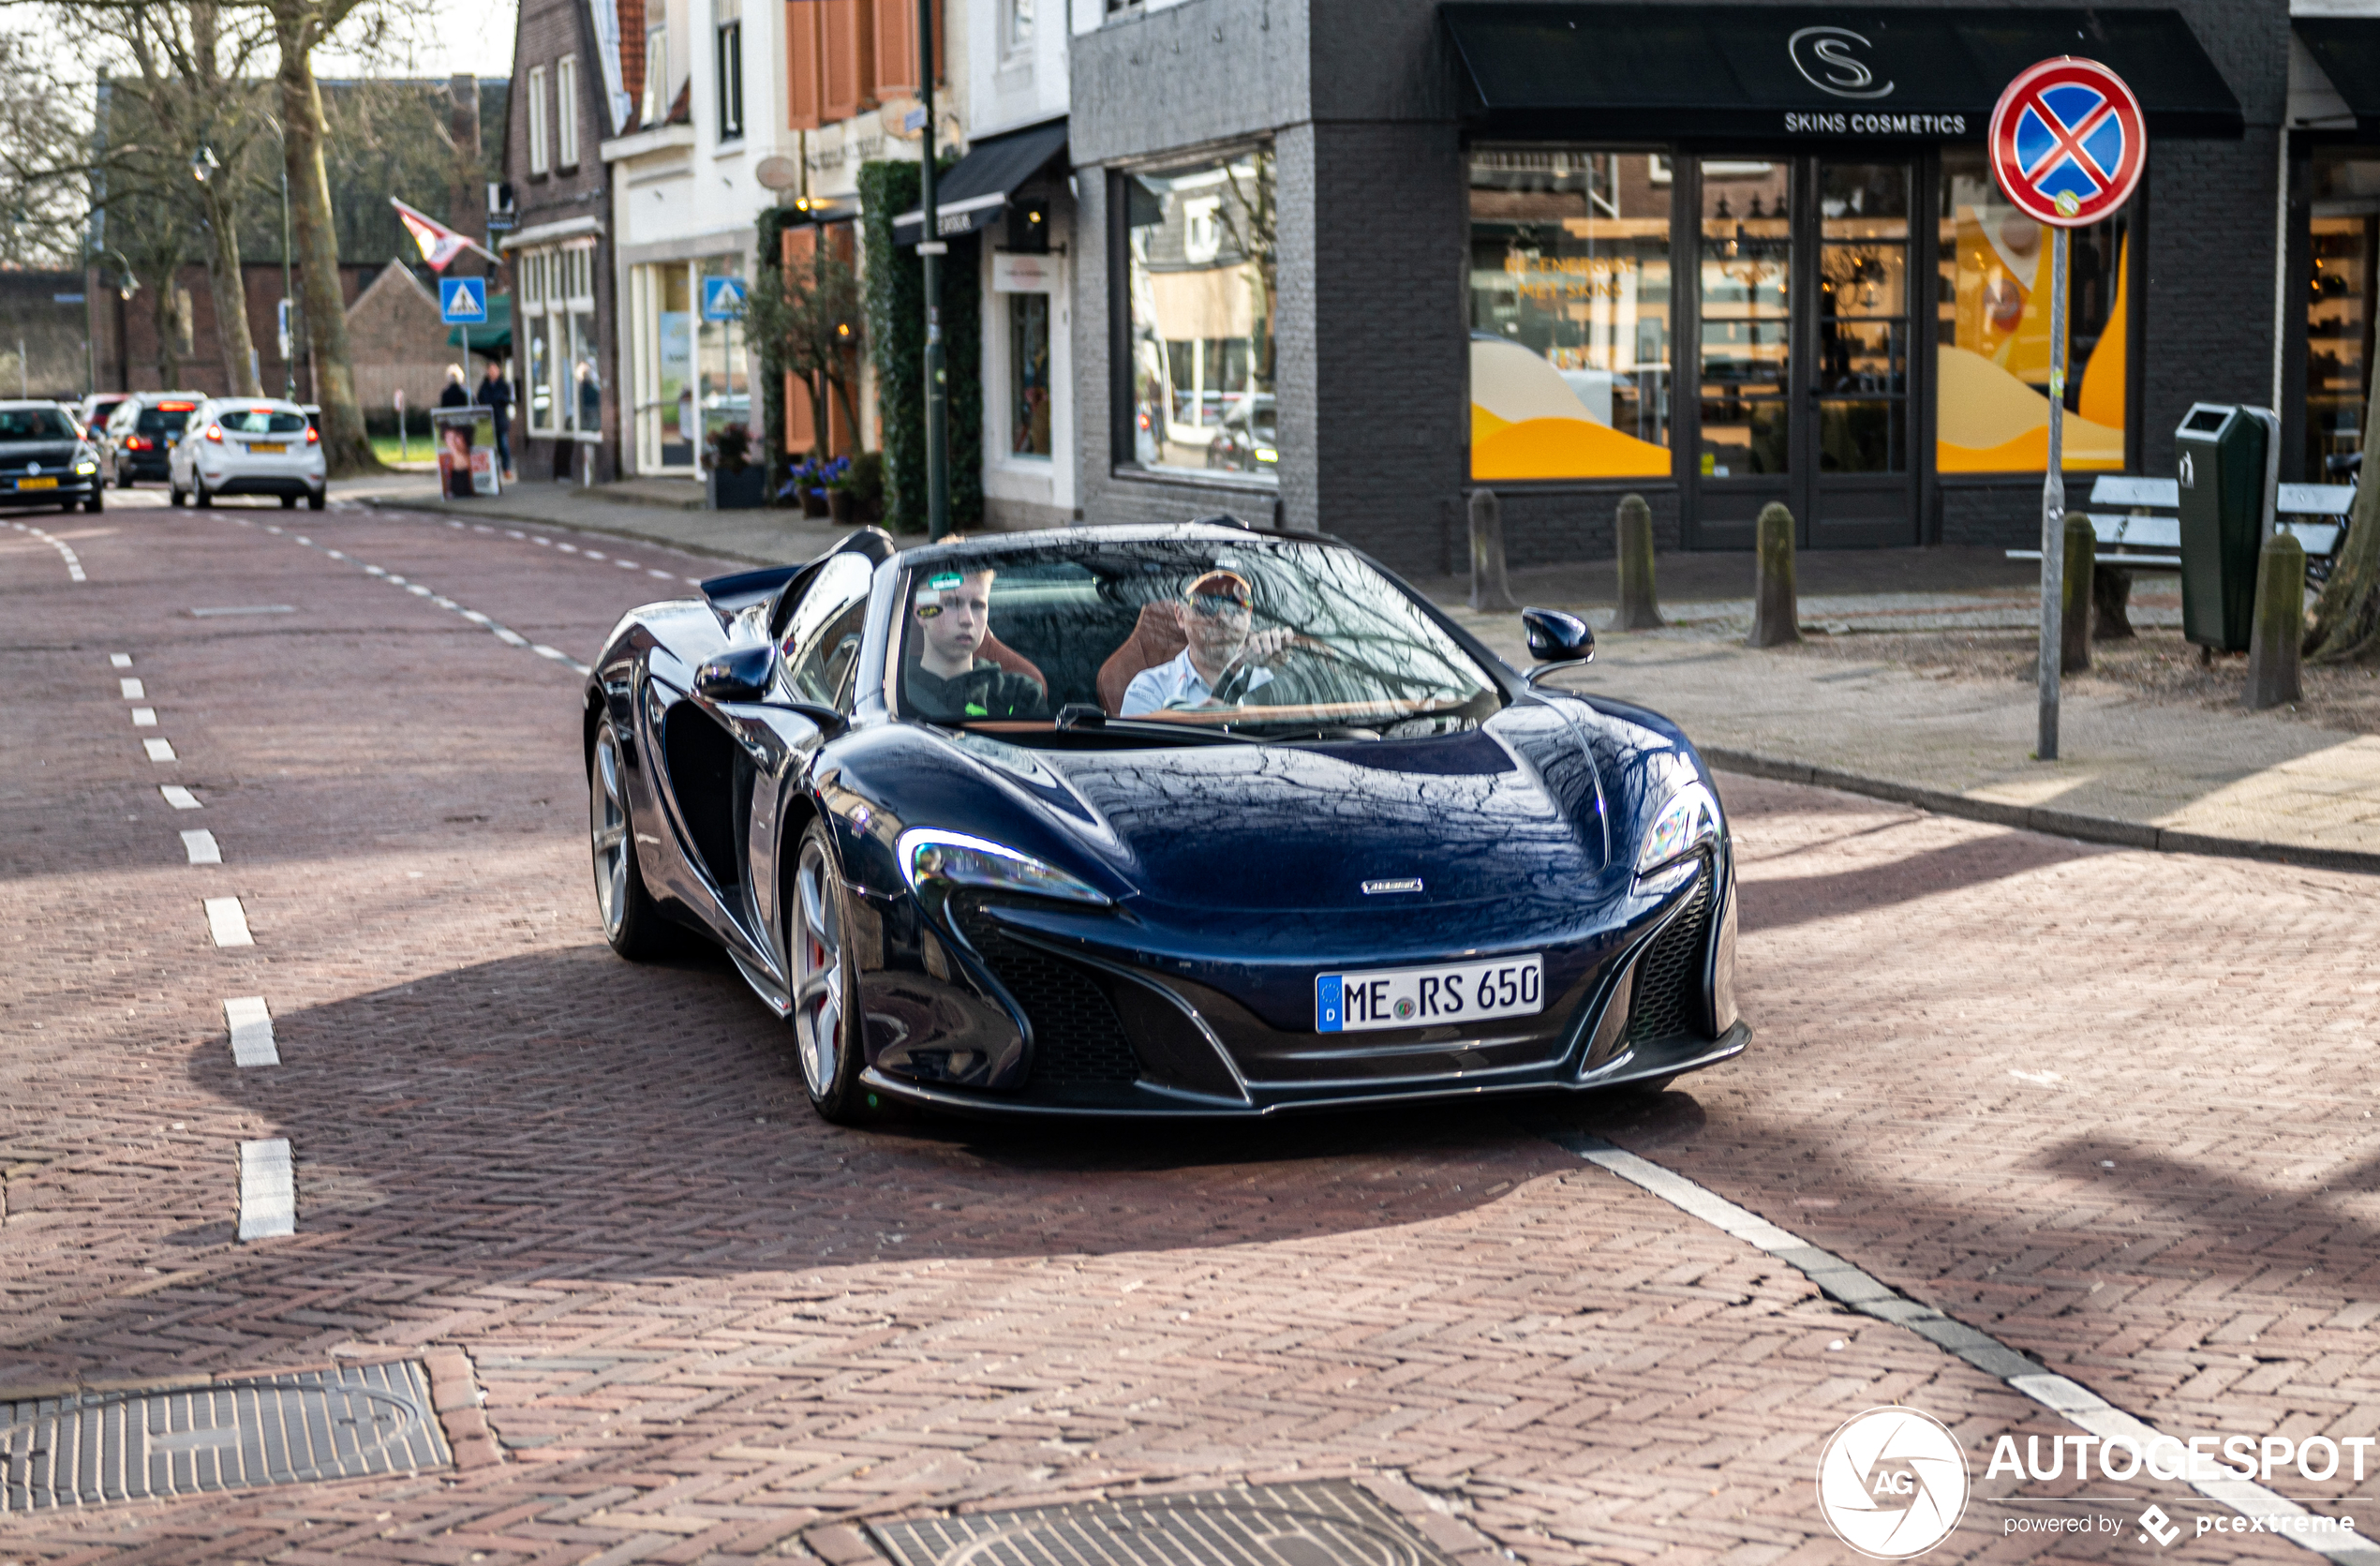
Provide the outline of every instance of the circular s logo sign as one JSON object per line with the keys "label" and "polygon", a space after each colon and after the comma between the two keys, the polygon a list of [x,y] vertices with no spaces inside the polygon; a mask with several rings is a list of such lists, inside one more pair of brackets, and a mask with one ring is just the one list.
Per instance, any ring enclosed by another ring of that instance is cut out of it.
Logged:
{"label": "circular s logo sign", "polygon": [[1969,1497],[1970,1474],[1965,1455],[1953,1433],[1929,1416],[1903,1406],[1869,1409],[1844,1423],[1828,1440],[1820,1459],[1817,1485],[1821,1510],[1831,1529],[1851,1549],[1874,1559],[1899,1560],[1924,1554],[1946,1538],[1958,1522]]}
{"label": "circular s logo sign", "polygon": [[1841,26],[1823,25],[1800,28],[1789,37],[1789,53],[1798,73],[1820,90],[1841,98],[1864,100],[1883,98],[1896,90],[1893,81],[1875,86],[1876,73],[1862,56],[1873,47],[1866,37]]}

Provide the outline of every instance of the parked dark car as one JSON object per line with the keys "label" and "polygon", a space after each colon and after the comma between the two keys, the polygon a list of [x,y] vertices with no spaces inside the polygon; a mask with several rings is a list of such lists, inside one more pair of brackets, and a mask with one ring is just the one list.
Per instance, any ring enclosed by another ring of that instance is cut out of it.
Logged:
{"label": "parked dark car", "polygon": [[203,393],[189,391],[135,393],[116,408],[99,442],[103,481],[129,489],[139,480],[168,482],[170,453],[182,435],[189,416],[206,399]]}
{"label": "parked dark car", "polygon": [[584,719],[597,903],[611,946],[632,960],[664,952],[677,926],[715,942],[780,1018],[815,1109],[840,1121],[883,1097],[981,1113],[1231,1117],[1420,1099],[1652,1089],[1746,1047],[1734,994],[1736,899],[1731,837],[1709,774],[1686,736],[1655,712],[1548,682],[1592,656],[1593,633],[1569,615],[1527,611],[1534,670],[1519,673],[1380,565],[1333,539],[1216,522],[1168,527],[1085,527],[904,550],[871,528],[811,563],[715,577],[694,597],[633,609],[612,633],[588,680]]}
{"label": "parked dark car", "polygon": [[0,504],[15,506],[53,506],[68,512],[80,506],[95,513],[104,508],[97,452],[83,435],[73,410],[53,401],[0,401]]}

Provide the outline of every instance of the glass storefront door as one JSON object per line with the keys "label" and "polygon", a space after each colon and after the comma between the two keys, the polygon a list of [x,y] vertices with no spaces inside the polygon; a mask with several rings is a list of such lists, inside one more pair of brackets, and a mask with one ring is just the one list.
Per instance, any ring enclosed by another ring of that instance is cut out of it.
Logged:
{"label": "glass storefront door", "polygon": [[1750,548],[1759,510],[1776,500],[1791,508],[1803,546],[1913,544],[1919,538],[1911,365],[1913,160],[1833,160],[1715,156],[1690,159],[1692,209],[1698,214],[1696,460],[1688,473],[1689,547]]}

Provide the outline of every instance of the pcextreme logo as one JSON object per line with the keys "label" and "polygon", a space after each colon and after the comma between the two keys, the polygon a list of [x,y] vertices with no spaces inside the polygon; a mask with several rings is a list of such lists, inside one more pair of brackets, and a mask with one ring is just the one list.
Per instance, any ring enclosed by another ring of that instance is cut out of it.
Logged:
{"label": "pcextreme logo", "polygon": [[1895,1406],[1871,1409],[1847,1421],[1830,1438],[1820,1457],[1817,1484],[1821,1512],[1835,1533],[1851,1548],[1873,1559],[1911,1559],[1935,1547],[1956,1528],[1969,1499],[1971,1471],[1956,1438],[1938,1421],[1913,1409]]}

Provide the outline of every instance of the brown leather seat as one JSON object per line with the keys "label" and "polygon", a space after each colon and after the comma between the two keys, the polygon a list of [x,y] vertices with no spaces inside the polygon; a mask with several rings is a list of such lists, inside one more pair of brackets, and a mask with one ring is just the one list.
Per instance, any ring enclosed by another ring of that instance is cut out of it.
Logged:
{"label": "brown leather seat", "polygon": [[1049,683],[1041,670],[1030,660],[1007,647],[988,631],[978,649],[978,656],[990,659],[1007,672],[1022,675],[1040,685],[1046,694]]}
{"label": "brown leather seat", "polygon": [[1132,679],[1142,671],[1165,663],[1179,655],[1186,646],[1186,635],[1182,624],[1182,604],[1161,601],[1143,604],[1131,636],[1103,664],[1095,681],[1102,707],[1110,716],[1121,715],[1122,703]]}

